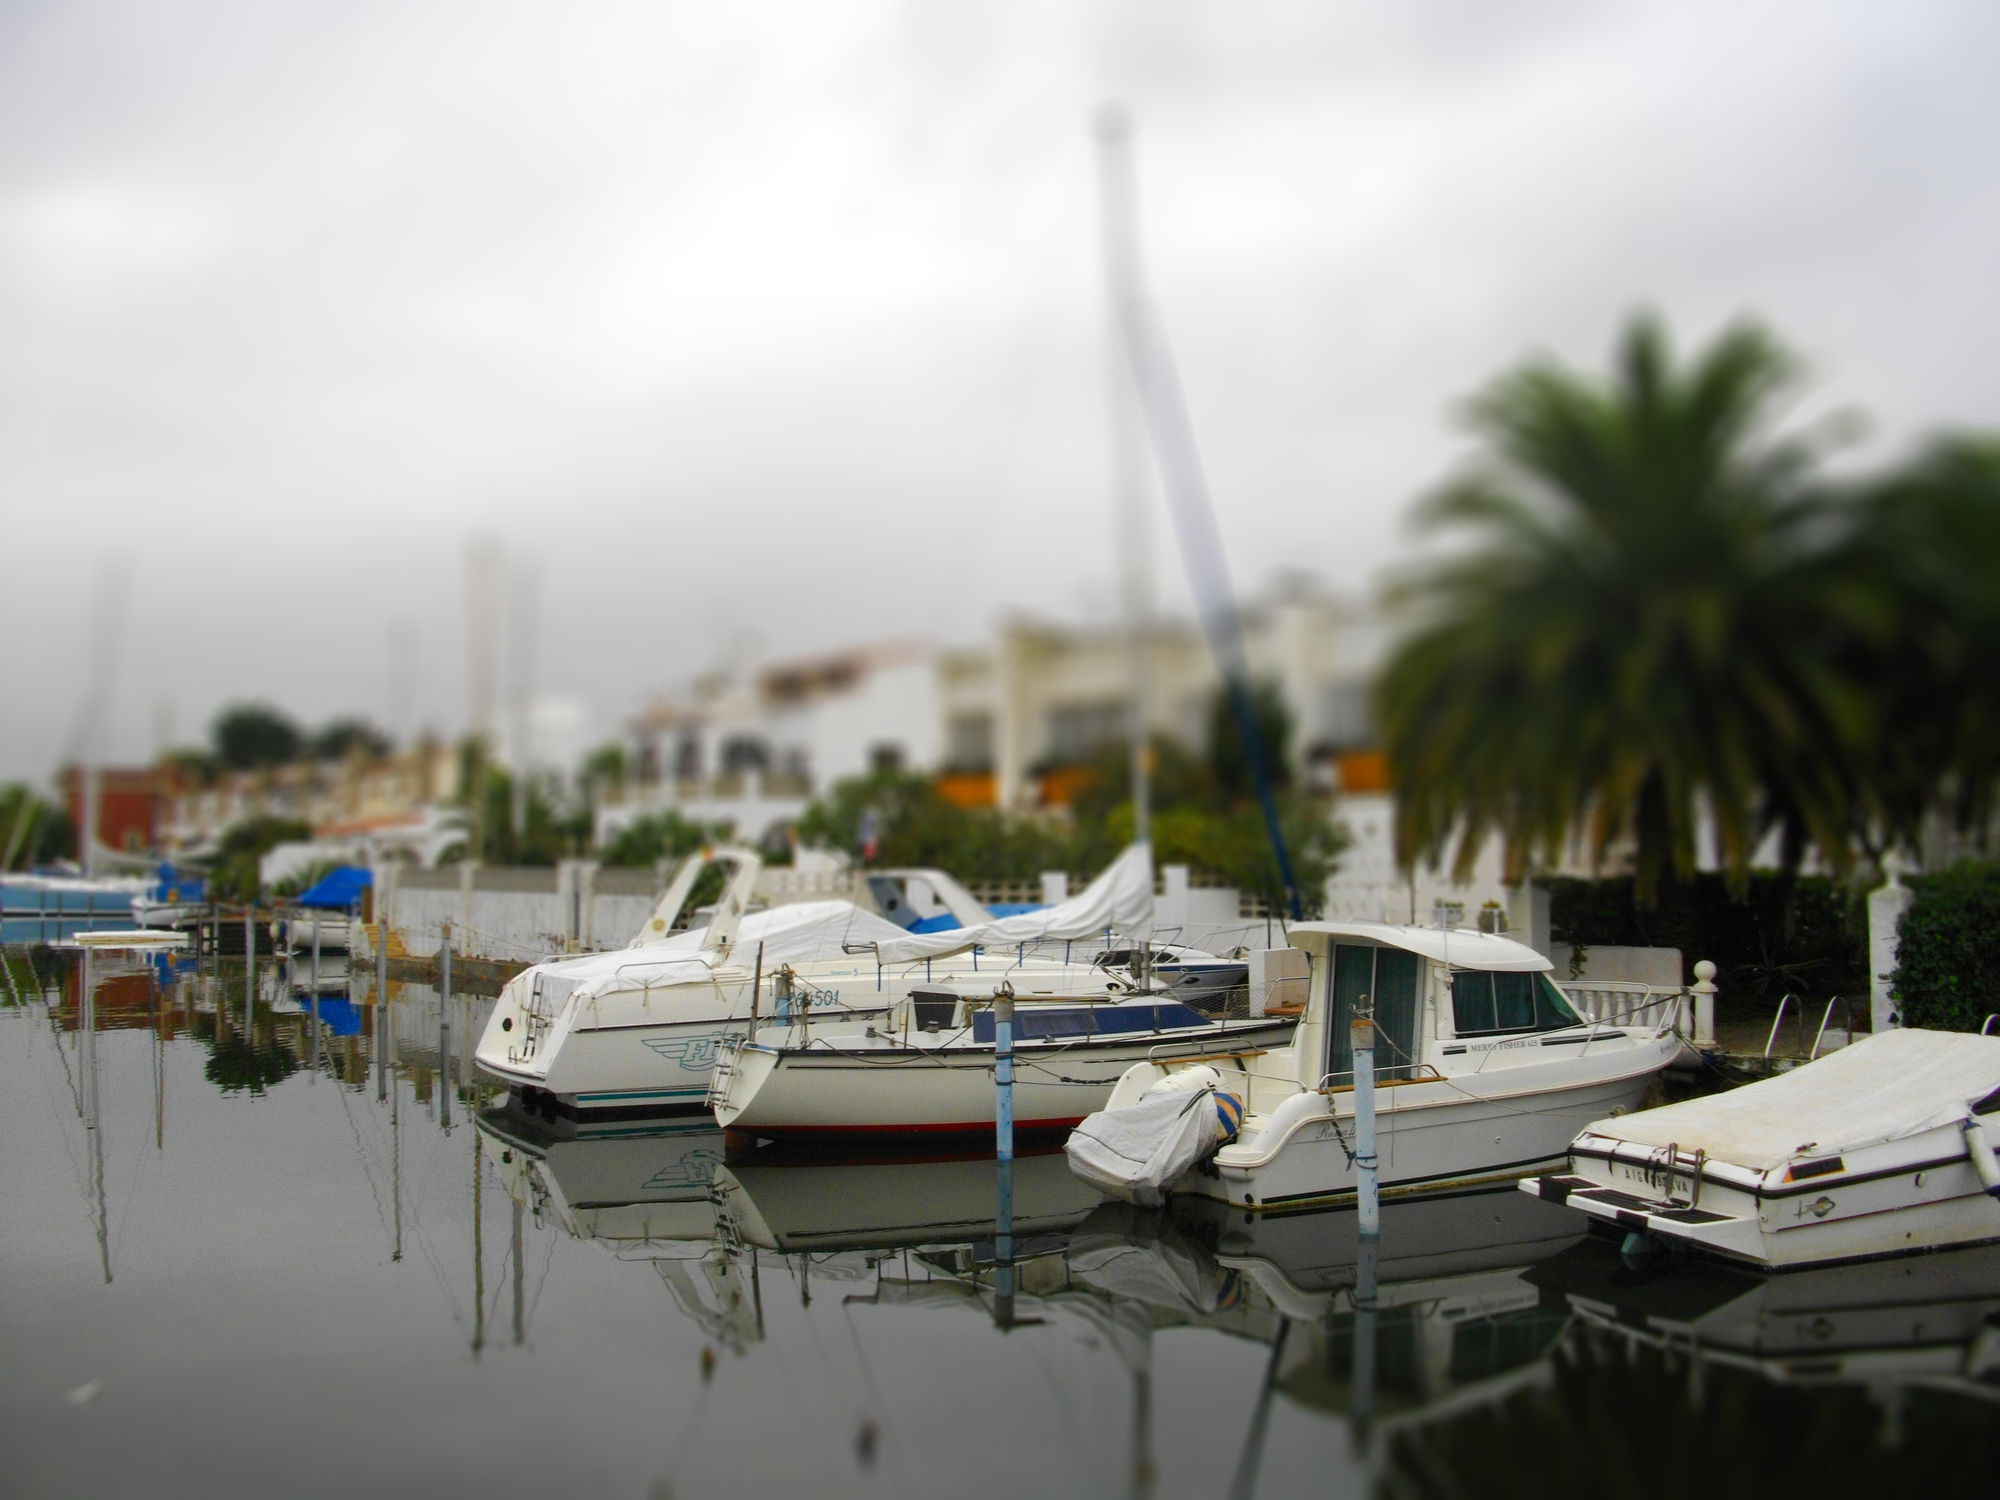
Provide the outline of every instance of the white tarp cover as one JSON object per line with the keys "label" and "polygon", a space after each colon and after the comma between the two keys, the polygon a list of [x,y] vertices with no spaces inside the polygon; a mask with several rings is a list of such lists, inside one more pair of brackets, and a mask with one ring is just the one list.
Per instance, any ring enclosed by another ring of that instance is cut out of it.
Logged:
{"label": "white tarp cover", "polygon": [[1676,1145],[1683,1154],[1702,1149],[1710,1158],[1763,1172],[1798,1158],[1842,1154],[1910,1136],[1964,1119],[1971,1104],[2000,1087],[2000,1038],[1905,1028],[1875,1034],[1792,1072],[1726,1092],[1593,1123],[1588,1130],[1605,1138],[1656,1147]]}
{"label": "white tarp cover", "polygon": [[746,969],[754,967],[759,943],[763,944],[763,966],[767,976],[786,964],[797,966],[845,959],[856,964],[874,964],[873,954],[849,955],[846,946],[875,944],[904,930],[844,899],[790,904],[746,915],[739,924],[735,943],[726,958],[703,948],[707,929],[690,930],[640,949],[621,949],[538,965],[541,974],[572,982],[585,995],[601,995],[619,990],[705,982],[721,962]]}
{"label": "white tarp cover", "polygon": [[1157,1087],[1129,1106],[1093,1113],[1073,1130],[1064,1147],[1072,1172],[1101,1191],[1131,1203],[1153,1207],[1163,1202],[1165,1187],[1219,1148],[1231,1134],[1222,1123],[1212,1081],[1194,1081],[1203,1072],[1212,1080],[1213,1070],[1191,1069],[1186,1073],[1192,1087]]}
{"label": "white tarp cover", "polygon": [[897,929],[895,937],[880,943],[880,961],[889,964],[940,956],[978,945],[996,948],[1051,940],[1102,939],[1108,929],[1131,941],[1150,937],[1153,923],[1154,876],[1150,843],[1134,842],[1080,894],[1055,906],[970,927],[914,935]]}
{"label": "white tarp cover", "polygon": [[1095,1231],[1090,1219],[1071,1237],[1065,1259],[1070,1271],[1085,1284],[1121,1300],[1130,1300],[1174,1314],[1204,1316],[1217,1311],[1231,1285],[1230,1276],[1207,1251],[1166,1225],[1151,1237]]}

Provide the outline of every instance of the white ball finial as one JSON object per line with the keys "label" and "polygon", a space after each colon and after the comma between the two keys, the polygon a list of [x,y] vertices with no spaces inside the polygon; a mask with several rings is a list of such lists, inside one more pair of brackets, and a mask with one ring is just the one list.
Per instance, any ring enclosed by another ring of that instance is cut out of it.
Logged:
{"label": "white ball finial", "polygon": [[1693,971],[1698,981],[1704,983],[1712,983],[1717,972],[1717,966],[1711,961],[1705,959],[1696,962]]}

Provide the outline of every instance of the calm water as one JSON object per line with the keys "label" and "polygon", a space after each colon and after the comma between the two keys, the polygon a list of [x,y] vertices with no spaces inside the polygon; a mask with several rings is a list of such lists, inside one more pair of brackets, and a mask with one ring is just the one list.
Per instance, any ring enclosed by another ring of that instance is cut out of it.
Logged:
{"label": "calm water", "polygon": [[489,1002],[391,983],[386,1006],[328,963],[316,1011],[303,974],[227,960],[153,965],[100,955],[86,1002],[76,954],[10,950],[1,1018],[0,1455],[7,1494],[1069,1495],[1550,1494],[1847,1492],[1957,1475],[1989,1487],[2000,1456],[2000,1251],[1761,1281],[1684,1266],[1640,1280],[1562,1211],[1510,1191],[1387,1209],[1376,1307],[1357,1315],[1352,1215],[1306,1215],[1255,1223],[1100,1205],[1051,1154],[1018,1164],[1012,1298],[995,1263],[992,1161],[726,1160],[721,1135],[695,1121],[626,1122],[591,1133],[523,1116],[475,1080],[467,1059]]}

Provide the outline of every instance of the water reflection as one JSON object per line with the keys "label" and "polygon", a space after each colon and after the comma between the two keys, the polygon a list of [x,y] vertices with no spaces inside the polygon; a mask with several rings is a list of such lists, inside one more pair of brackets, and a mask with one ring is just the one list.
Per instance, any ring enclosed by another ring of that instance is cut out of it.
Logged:
{"label": "water reflection", "polygon": [[[352,1367],[339,1397],[364,1426],[431,1411],[453,1434],[448,1475],[415,1429],[388,1445],[367,1482],[386,1491],[486,1486],[645,1494],[817,1490],[1271,1495],[1304,1483],[1340,1494],[1655,1493],[1699,1459],[1775,1491],[1915,1474],[1992,1462],[2000,1394],[2000,1247],[1768,1279],[1682,1263],[1639,1277],[1563,1210],[1511,1190],[1385,1206],[1379,1259],[1365,1267],[1350,1210],[1251,1219],[1199,1200],[1162,1215],[1099,1202],[1052,1152],[1013,1163],[1011,1220],[999,1222],[991,1155],[836,1159],[737,1149],[699,1118],[580,1122],[529,1115],[480,1082],[468,1055],[490,1002],[321,963],[318,984],[300,962],[8,950],[0,996],[17,1015],[0,1034],[15,1202],[0,1234],[8,1281],[46,1293],[0,1304],[5,1347],[56,1351],[0,1368],[10,1430],[53,1492],[126,1487],[165,1464],[186,1489],[243,1490],[199,1441],[198,1405],[177,1405],[194,1363],[273,1393],[264,1417],[281,1429],[280,1394]],[[129,1444],[58,1445],[32,1415],[101,1379]],[[299,1323],[304,1286],[328,1317]],[[1006,1442],[971,1436],[987,1420]]]}

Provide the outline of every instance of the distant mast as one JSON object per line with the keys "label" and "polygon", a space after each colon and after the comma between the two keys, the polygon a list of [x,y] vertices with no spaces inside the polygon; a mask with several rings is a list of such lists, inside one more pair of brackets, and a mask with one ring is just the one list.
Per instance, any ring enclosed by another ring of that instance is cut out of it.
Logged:
{"label": "distant mast", "polygon": [[1128,654],[1128,731],[1135,841],[1148,842],[1150,835],[1150,775],[1149,758],[1151,675],[1148,651],[1152,600],[1147,452],[1127,348],[1127,329],[1143,318],[1131,125],[1123,108],[1109,103],[1101,108],[1095,118],[1103,243],[1109,304],[1107,356],[1113,440],[1113,472],[1122,609]]}

